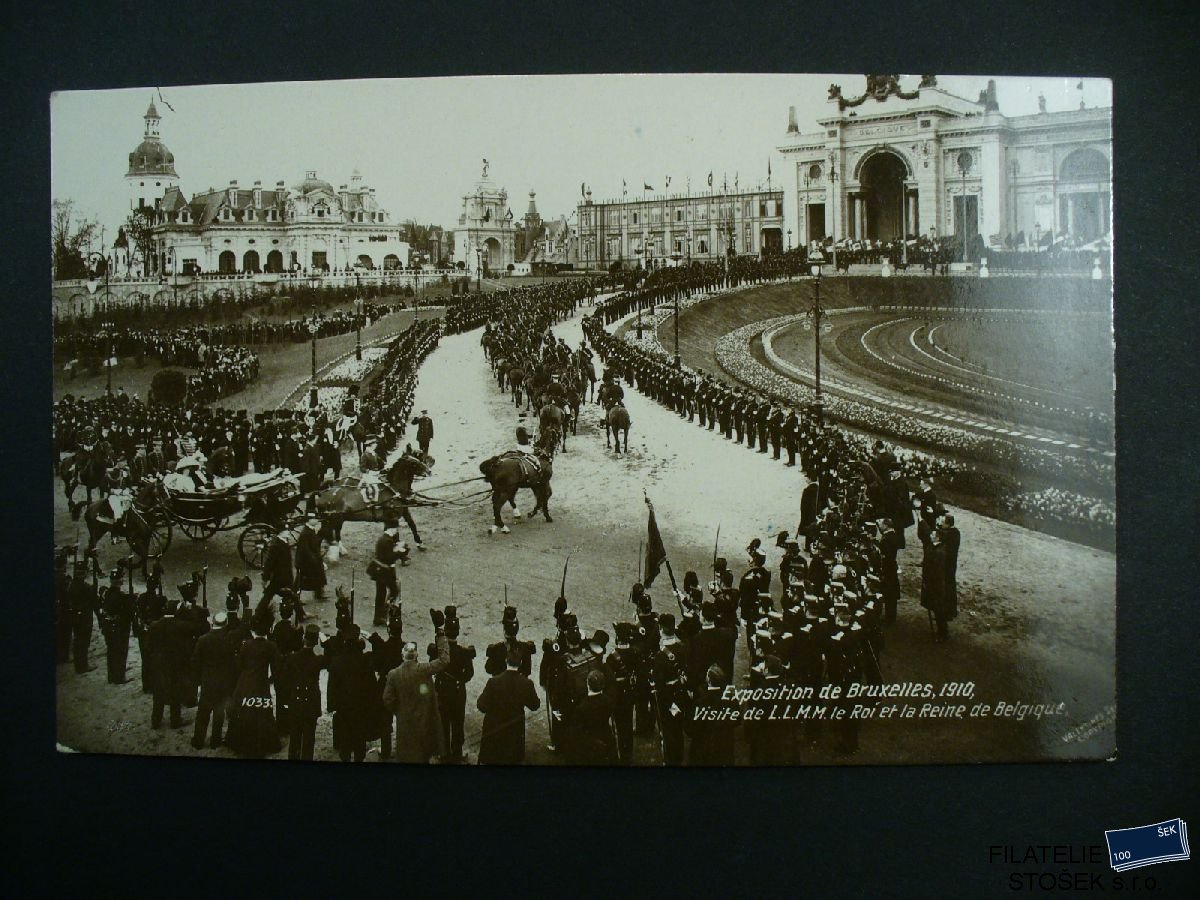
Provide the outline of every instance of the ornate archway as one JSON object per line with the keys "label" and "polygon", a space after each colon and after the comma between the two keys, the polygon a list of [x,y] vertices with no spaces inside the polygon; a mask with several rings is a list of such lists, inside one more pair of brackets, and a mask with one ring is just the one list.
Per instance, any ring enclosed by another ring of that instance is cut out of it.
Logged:
{"label": "ornate archway", "polygon": [[905,180],[911,176],[907,164],[900,155],[889,149],[879,149],[864,157],[859,169],[859,181],[857,233],[860,238],[885,241],[900,239],[913,230],[907,220]]}
{"label": "ornate archway", "polygon": [[278,250],[272,250],[267,254],[266,268],[266,272],[276,274],[283,272],[283,258],[282,253]]}
{"label": "ornate archway", "polygon": [[504,267],[503,254],[503,249],[499,240],[489,237],[484,242],[483,247],[484,251],[483,256],[483,260],[485,267],[491,272],[502,271]]}
{"label": "ornate archway", "polygon": [[1069,154],[1063,161],[1058,189],[1059,197],[1059,228],[1076,243],[1086,244],[1105,236],[1110,229],[1109,160],[1103,153],[1093,148],[1081,148]]}
{"label": "ornate archway", "polygon": [[134,291],[127,296],[126,301],[122,304],[128,308],[135,309],[144,310],[152,298],[147,294],[141,291]]}
{"label": "ornate archway", "polygon": [[256,273],[260,272],[259,254],[254,250],[248,250],[243,257],[242,271],[245,273]]}
{"label": "ornate archway", "polygon": [[218,262],[218,270],[220,274],[235,274],[237,265],[236,256],[232,250],[226,250],[220,254]]}
{"label": "ornate archway", "polygon": [[393,254],[388,254],[384,257],[383,264],[383,268],[386,270],[393,270],[401,268],[400,261],[397,255]]}

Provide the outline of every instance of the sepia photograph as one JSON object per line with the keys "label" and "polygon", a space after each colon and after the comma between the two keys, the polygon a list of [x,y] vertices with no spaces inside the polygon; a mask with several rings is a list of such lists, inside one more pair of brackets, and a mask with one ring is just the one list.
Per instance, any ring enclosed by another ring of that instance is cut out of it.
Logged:
{"label": "sepia photograph", "polygon": [[56,747],[59,753],[468,766],[779,767],[1102,761],[1117,757],[1113,82],[1094,77],[810,73],[487,76],[127,87],[50,94],[52,461]]}

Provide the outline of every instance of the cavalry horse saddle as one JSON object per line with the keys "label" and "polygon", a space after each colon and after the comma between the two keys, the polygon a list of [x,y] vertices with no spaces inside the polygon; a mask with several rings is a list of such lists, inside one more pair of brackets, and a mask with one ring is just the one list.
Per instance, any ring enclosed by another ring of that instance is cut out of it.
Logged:
{"label": "cavalry horse saddle", "polygon": [[536,455],[517,450],[512,450],[499,455],[498,460],[514,459],[518,462],[522,475],[526,480],[533,481],[541,477],[543,470],[542,462]]}

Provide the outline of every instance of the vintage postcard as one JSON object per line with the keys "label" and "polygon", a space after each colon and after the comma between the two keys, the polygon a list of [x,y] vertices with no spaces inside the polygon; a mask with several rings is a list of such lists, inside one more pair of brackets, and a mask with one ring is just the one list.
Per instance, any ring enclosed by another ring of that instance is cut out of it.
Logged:
{"label": "vintage postcard", "polygon": [[403,79],[64,91],[51,96],[54,483],[57,741],[62,752],[447,765],[778,766],[1100,760],[1116,755],[1112,83],[1102,79],[873,74],[699,75]]}

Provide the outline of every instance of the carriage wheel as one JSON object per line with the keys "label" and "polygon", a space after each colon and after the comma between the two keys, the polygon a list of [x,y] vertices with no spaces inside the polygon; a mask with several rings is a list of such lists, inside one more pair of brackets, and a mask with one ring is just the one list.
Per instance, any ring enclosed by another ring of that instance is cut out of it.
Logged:
{"label": "carriage wheel", "polygon": [[204,521],[186,520],[179,520],[179,527],[190,538],[196,541],[205,540],[216,534],[223,520]]}
{"label": "carriage wheel", "polygon": [[172,527],[169,521],[158,521],[146,517],[136,510],[130,510],[127,514],[127,523],[122,535],[129,548],[135,565],[141,565],[144,560],[163,556],[172,542]]}
{"label": "carriage wheel", "polygon": [[263,523],[257,523],[246,527],[239,538],[238,545],[239,554],[245,563],[256,570],[262,570],[267,548],[276,531],[273,526]]}

